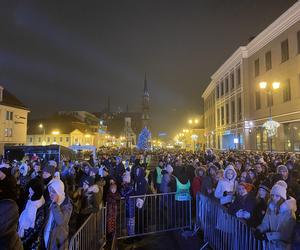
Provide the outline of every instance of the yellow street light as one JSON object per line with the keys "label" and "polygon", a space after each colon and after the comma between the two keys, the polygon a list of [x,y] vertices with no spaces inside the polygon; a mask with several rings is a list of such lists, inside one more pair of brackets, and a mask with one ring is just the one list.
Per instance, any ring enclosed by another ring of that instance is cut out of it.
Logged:
{"label": "yellow street light", "polygon": [[90,138],[92,136],[90,134],[86,134],[85,136],[86,138]]}
{"label": "yellow street light", "polygon": [[262,89],[266,89],[267,85],[267,82],[263,81],[259,83],[259,87]]}
{"label": "yellow street light", "polygon": [[190,124],[194,123],[192,122],[194,121],[190,119],[188,122]]}
{"label": "yellow street light", "polygon": [[43,124],[39,124],[38,128],[39,126],[39,128],[43,128]]}
{"label": "yellow street light", "polygon": [[275,90],[280,88],[280,82],[273,82],[272,85],[273,89]]}
{"label": "yellow street light", "polygon": [[52,131],[53,136],[54,135],[57,135],[61,133],[58,131]]}
{"label": "yellow street light", "polygon": [[198,119],[195,119],[194,123],[195,122],[197,125],[199,123]]}

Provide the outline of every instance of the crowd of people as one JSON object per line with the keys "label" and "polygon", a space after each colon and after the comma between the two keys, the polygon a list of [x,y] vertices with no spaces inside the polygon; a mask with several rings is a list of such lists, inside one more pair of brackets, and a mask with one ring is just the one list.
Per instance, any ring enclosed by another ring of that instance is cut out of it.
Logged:
{"label": "crowd of people", "polygon": [[254,228],[256,237],[263,240],[269,240],[280,249],[287,249],[291,241],[292,232],[299,214],[300,190],[300,162],[298,156],[293,154],[286,154],[228,151],[215,153],[209,149],[204,152],[195,153],[178,151],[135,152],[131,153],[113,150],[98,153],[97,159],[91,158],[87,161],[80,162],[69,160],[57,162],[53,158],[47,161],[35,155],[25,157],[20,161],[1,160],[0,171],[0,211],[6,216],[1,216],[0,223],[0,244],[3,249],[65,249],[68,245],[69,239],[92,212],[96,213],[103,206],[107,206],[107,233],[108,239],[112,239],[117,227],[116,214],[119,202],[123,198],[126,203],[126,217],[127,235],[133,235],[136,231],[135,219],[136,209],[143,207],[144,199],[133,200],[129,197],[154,193],[176,193],[175,199],[195,200],[198,192],[209,197],[228,209],[228,213],[244,221]]}

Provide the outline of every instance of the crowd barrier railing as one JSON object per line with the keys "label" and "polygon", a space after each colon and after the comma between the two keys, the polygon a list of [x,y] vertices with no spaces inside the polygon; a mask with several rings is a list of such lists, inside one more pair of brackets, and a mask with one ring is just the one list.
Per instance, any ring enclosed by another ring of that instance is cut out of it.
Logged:
{"label": "crowd barrier railing", "polygon": [[117,225],[116,234],[118,239],[122,239],[136,236],[140,236],[186,228],[191,228],[192,224],[191,205],[191,200],[187,197],[174,193],[166,193],[160,194],[151,194],[136,196],[132,196],[126,199],[122,198],[118,206],[117,219]]}
{"label": "crowd barrier railing", "polygon": [[97,213],[92,213],[72,237],[69,243],[69,250],[85,250],[98,249],[102,249],[106,243],[106,207],[101,207]]}
{"label": "crowd barrier railing", "polygon": [[245,223],[234,216],[228,214],[226,209],[217,202],[210,198],[198,193],[196,201],[196,222],[204,234],[204,241],[207,242],[212,249],[228,250],[232,249],[239,250],[266,250],[271,249],[269,244],[265,241],[260,241],[254,237],[254,230]]}

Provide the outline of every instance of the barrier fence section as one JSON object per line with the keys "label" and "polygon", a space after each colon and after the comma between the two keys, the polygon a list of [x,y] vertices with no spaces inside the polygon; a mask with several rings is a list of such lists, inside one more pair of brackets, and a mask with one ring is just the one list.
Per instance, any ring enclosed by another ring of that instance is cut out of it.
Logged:
{"label": "barrier fence section", "polygon": [[106,207],[101,207],[97,213],[92,213],[83,224],[72,237],[69,244],[69,250],[82,250],[101,249],[105,245],[106,241]]}
{"label": "barrier fence section", "polygon": [[264,241],[257,240],[254,236],[253,229],[246,224],[237,218],[227,213],[226,209],[218,203],[210,198],[198,193],[196,202],[197,224],[201,229],[204,233],[204,240],[214,249],[227,250],[231,249],[252,250],[262,250],[270,249],[268,243]]}
{"label": "barrier fence section", "polygon": [[127,198],[122,198],[118,206],[116,235],[118,239],[122,239],[131,237],[175,230],[179,229],[190,228],[192,223],[191,206],[191,200],[188,195],[175,193],[165,193],[163,194],[152,194],[136,196],[132,196]]}

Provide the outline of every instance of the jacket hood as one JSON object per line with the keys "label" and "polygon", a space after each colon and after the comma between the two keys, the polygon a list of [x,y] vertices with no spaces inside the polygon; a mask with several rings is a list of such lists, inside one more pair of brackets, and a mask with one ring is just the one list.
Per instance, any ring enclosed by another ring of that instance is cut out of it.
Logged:
{"label": "jacket hood", "polygon": [[228,165],[225,169],[224,174],[223,175],[224,179],[228,180],[226,177],[226,175],[228,170],[232,170],[234,174],[233,179],[232,177],[232,181],[234,181],[236,179],[237,175],[236,171],[232,165]]}

